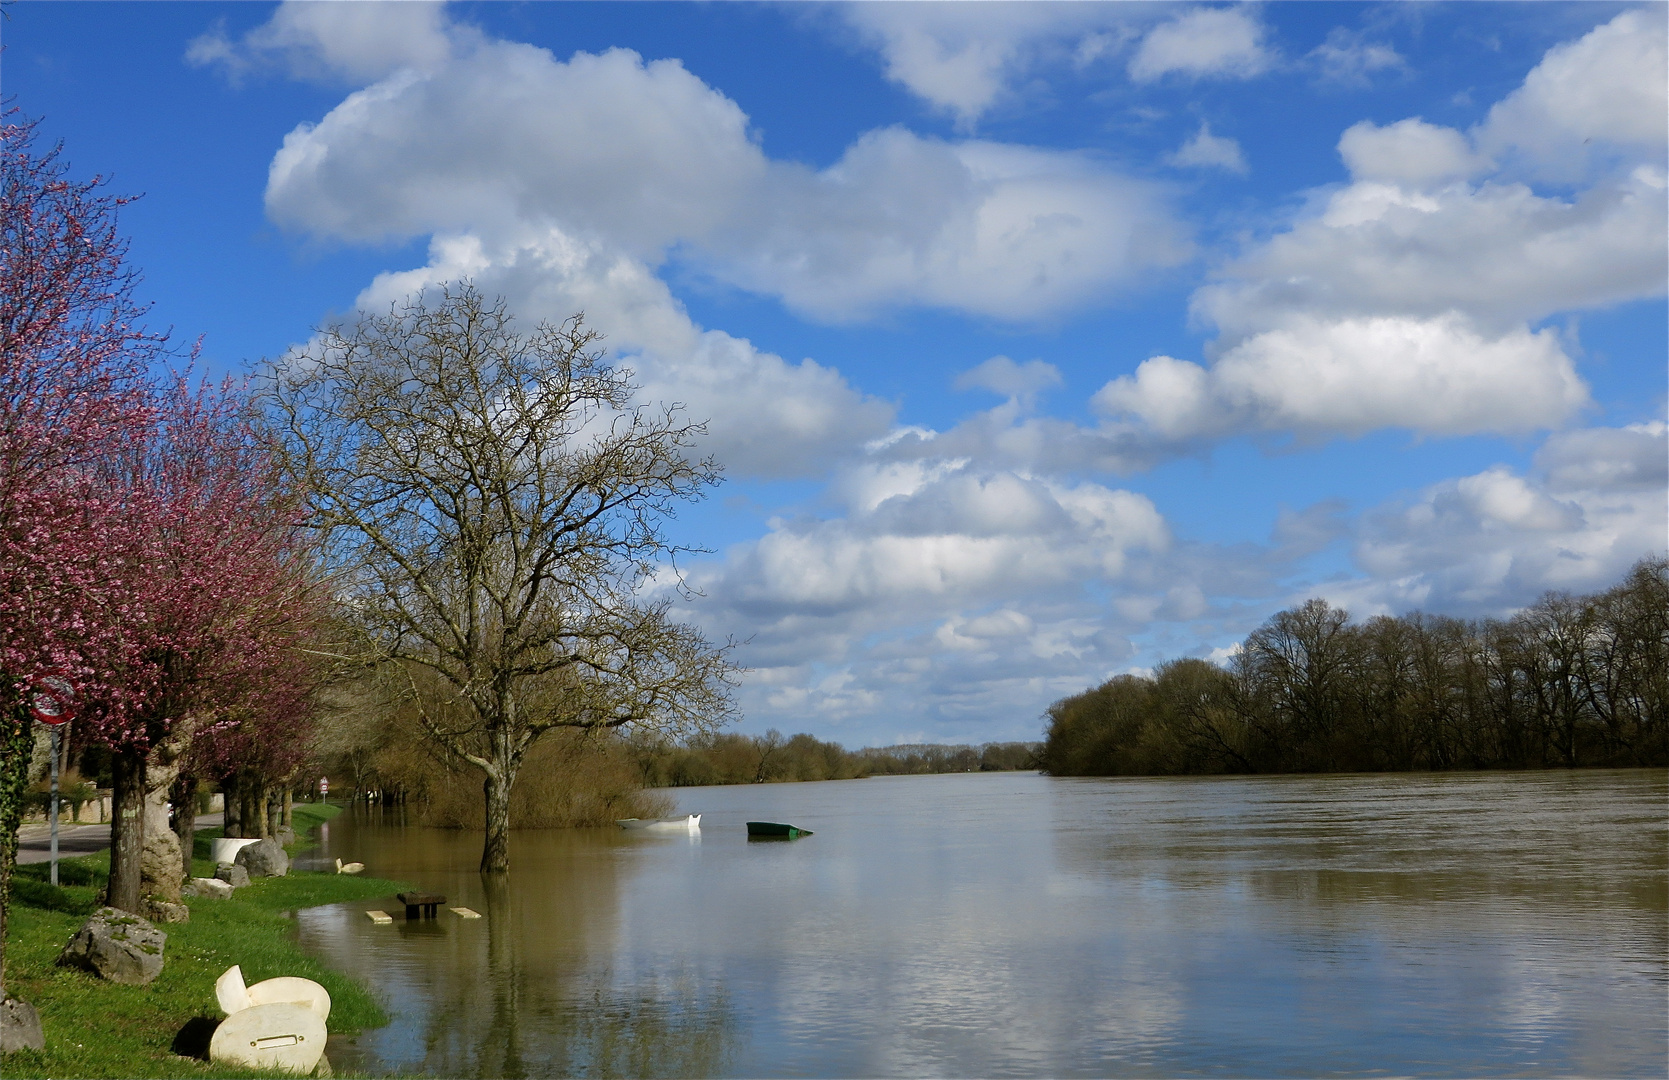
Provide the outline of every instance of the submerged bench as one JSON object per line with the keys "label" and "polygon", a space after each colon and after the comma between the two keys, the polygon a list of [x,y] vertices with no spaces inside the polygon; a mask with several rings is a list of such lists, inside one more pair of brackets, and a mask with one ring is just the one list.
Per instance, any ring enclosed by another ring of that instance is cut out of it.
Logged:
{"label": "submerged bench", "polygon": [[397,898],[405,905],[407,920],[415,920],[419,918],[436,918],[438,906],[446,902],[446,896],[439,894],[420,892],[405,892],[397,894]]}

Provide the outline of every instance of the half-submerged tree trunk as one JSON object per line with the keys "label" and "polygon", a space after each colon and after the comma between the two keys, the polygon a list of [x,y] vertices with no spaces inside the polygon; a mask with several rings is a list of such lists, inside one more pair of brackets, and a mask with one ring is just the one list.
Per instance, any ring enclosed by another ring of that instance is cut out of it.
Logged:
{"label": "half-submerged tree trunk", "polygon": [[107,905],[134,914],[141,914],[141,886],[146,768],[146,755],[130,751],[113,754],[113,807],[111,829],[112,836]]}
{"label": "half-submerged tree trunk", "polygon": [[495,767],[486,768],[484,785],[486,818],[484,846],[480,869],[484,873],[501,873],[509,871],[509,820],[510,798],[514,777],[514,770],[494,763]]}

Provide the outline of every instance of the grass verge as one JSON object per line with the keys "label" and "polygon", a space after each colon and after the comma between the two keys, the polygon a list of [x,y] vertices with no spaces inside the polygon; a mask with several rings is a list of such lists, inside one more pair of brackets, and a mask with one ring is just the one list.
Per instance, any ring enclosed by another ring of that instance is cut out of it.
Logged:
{"label": "grass verge", "polygon": [[[240,964],[248,984],[279,975],[300,975],[325,985],[333,1001],[327,1028],[334,1034],[387,1024],[387,1016],[368,989],[305,955],[294,940],[292,912],[315,905],[383,898],[409,886],[386,880],[322,873],[293,873],[287,877],[258,879],[226,900],[190,898],[191,921],[160,926],[168,934],[163,972],[143,988],[111,984],[81,971],[54,967],[56,955],[94,909],[108,875],[108,852],[60,861],[60,888],[48,884],[46,864],[17,867],[8,927],[7,992],[34,1005],[40,1014],[47,1048],[42,1052],[20,1051],[5,1057],[5,1080],[27,1077],[181,1077],[291,1075],[230,1068],[174,1053],[174,1043],[183,1026],[196,1018],[220,1019],[212,984],[229,965]],[[341,808],[300,803],[291,816],[300,837]],[[193,873],[208,877],[207,840],[219,832],[200,832]]]}

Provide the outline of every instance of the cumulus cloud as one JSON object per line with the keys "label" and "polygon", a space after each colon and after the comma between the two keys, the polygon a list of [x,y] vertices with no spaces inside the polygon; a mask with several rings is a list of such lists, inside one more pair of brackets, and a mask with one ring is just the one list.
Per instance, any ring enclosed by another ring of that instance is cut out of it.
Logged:
{"label": "cumulus cloud", "polygon": [[1651,161],[1661,161],[1669,140],[1669,109],[1664,88],[1669,82],[1666,10],[1661,4],[1628,10],[1573,42],[1554,46],[1514,93],[1495,105],[1474,136],[1486,154],[1504,158],[1538,175],[1557,180],[1575,180],[1620,155],[1626,159],[1642,154]]}
{"label": "cumulus cloud", "polygon": [[1275,56],[1263,45],[1267,30],[1249,8],[1195,8],[1147,31],[1129,64],[1129,74],[1136,82],[1151,82],[1171,73],[1196,79],[1205,77],[1250,78],[1263,73],[1274,63]]}
{"label": "cumulus cloud", "polygon": [[1382,127],[1368,121],[1359,122],[1344,132],[1338,143],[1338,151],[1353,178],[1360,181],[1385,181],[1422,186],[1469,177],[1488,167],[1489,162],[1475,153],[1468,139],[1456,129],[1429,124],[1418,118],[1410,118]]}
{"label": "cumulus cloud", "polygon": [[[1094,403],[1110,420],[1179,444],[1249,431],[1355,435],[1386,425],[1436,435],[1524,432],[1561,426],[1589,402],[1588,393],[1555,331],[1533,327],[1552,315],[1663,295],[1669,270],[1663,238],[1669,231],[1661,123],[1590,118],[1582,101],[1631,101],[1650,117],[1663,115],[1662,33],[1644,33],[1662,13],[1629,12],[1548,54],[1479,129],[1467,133],[1412,118],[1385,125],[1364,121],[1344,131],[1337,146],[1352,182],[1316,194],[1287,227],[1226,262],[1190,301],[1195,316],[1219,330],[1208,365],[1161,355],[1103,386]],[[1501,171],[1519,150],[1540,155],[1545,132],[1582,133],[1613,166],[1577,192],[1543,193]],[[1598,97],[1576,84],[1594,79]]]}
{"label": "cumulus cloud", "polygon": [[[907,463],[878,460],[855,463],[834,490],[842,497],[839,516],[774,519],[766,535],[694,570],[691,580],[707,594],[701,617],[715,633],[744,628],[754,637],[746,661],[760,674],[743,693],[771,714],[786,708],[835,722],[851,713],[855,693],[866,694],[862,707],[915,726],[981,719],[1007,707],[1016,730],[1031,726],[1036,703],[1078,689],[1130,653],[1129,639],[1102,619],[1109,611],[1096,597],[1105,589],[1151,588],[1145,561],[1166,555],[1173,543],[1162,517],[1147,497],[1090,483],[1066,484],[1048,478],[951,460]],[[940,728],[932,736],[969,738],[968,729]]]}
{"label": "cumulus cloud", "polygon": [[269,20],[235,40],[227,36],[223,22],[189,43],[185,59],[194,65],[218,67],[235,80],[262,69],[277,68],[295,78],[363,83],[380,79],[403,69],[432,70],[444,64],[459,49],[467,49],[479,41],[473,31],[450,22],[442,3],[423,0],[343,3],[326,0],[291,0],[275,10]]}
{"label": "cumulus cloud", "polygon": [[973,4],[911,3],[859,3],[842,5],[839,10],[844,22],[881,55],[887,77],[942,111],[952,114],[960,128],[971,129],[986,112],[1015,96],[1015,87],[1044,66],[1059,70],[1084,69],[1120,54],[1153,17],[1146,5],[1065,3],[1036,0],[997,2]]}
{"label": "cumulus cloud", "polygon": [[1400,427],[1431,434],[1519,433],[1557,425],[1588,400],[1587,392],[1553,330],[1531,333],[1521,328],[1488,338],[1456,313],[1433,318],[1377,317],[1328,320],[1295,316],[1288,325],[1251,336],[1220,356],[1210,369],[1166,356],[1145,360],[1136,373],[1110,382],[1094,396],[1095,407],[1114,417],[1130,416],[1170,439],[1184,439],[1235,430],[1359,434],[1384,427]]}
{"label": "cumulus cloud", "polygon": [[1669,456],[1666,452],[1666,426],[1661,420],[1615,428],[1591,428],[1558,433],[1549,438],[1536,454],[1535,464],[1550,492],[1606,491],[1611,492],[1669,490]]}
{"label": "cumulus cloud", "polygon": [[1171,164],[1179,167],[1216,168],[1243,175],[1248,171],[1239,142],[1231,138],[1213,135],[1208,123],[1202,123],[1198,132],[1165,159]]}
{"label": "cumulus cloud", "polygon": [[431,242],[429,264],[418,269],[380,275],[355,301],[360,310],[382,310],[419,291],[468,278],[487,294],[505,297],[510,309],[529,319],[559,320],[582,311],[591,326],[606,331],[605,345],[635,373],[641,401],[680,403],[692,419],[707,422],[709,433],[701,446],[736,476],[772,478],[821,475],[891,428],[895,407],[855,390],[837,371],[808,359],[794,364],[721,331],[701,329],[692,322],[664,283],[639,261],[551,229],[495,246],[472,234],[441,236]]}
{"label": "cumulus cloud", "polygon": [[1191,250],[1157,188],[1078,154],[986,142],[942,142],[893,128],[870,132],[824,171],[769,159],[750,137],[742,110],[673,61],[650,62],[622,49],[559,61],[542,49],[494,41],[427,73],[405,70],[352,95],[318,123],[291,131],[271,165],[266,206],[275,222],[322,236],[367,242],[447,231],[559,230],[586,243],[602,243],[656,267],[672,252],[722,281],[782,299],[800,311],[831,320],[857,319],[892,305],[926,305],[1021,320],[1050,315],[1138,281],[1145,271],[1181,262]]}
{"label": "cumulus cloud", "polygon": [[625,49],[558,60],[543,49],[494,39],[437,19],[437,7],[399,8],[391,43],[374,41],[360,20],[286,4],[265,25],[226,47],[245,65],[274,56],[376,78],[317,121],[289,132],[271,164],[265,201],[272,221],[314,237],[360,243],[430,237],[428,265],[378,276],[359,303],[379,308],[422,287],[468,277],[531,318],[560,318],[582,309],[652,394],[679,401],[710,424],[709,448],[737,475],[818,475],[888,429],[894,408],[857,392],[833,369],[809,360],[793,363],[693,323],[659,276],[669,259],[828,320],[849,320],[897,305],[926,305],[1026,321],[1094,300],[1190,253],[1158,187],[1120,174],[1089,156],[981,141],[947,142],[889,128],[863,135],[832,167],[820,170],[768,157],[736,104],[672,60],[649,62]]}
{"label": "cumulus cloud", "polygon": [[1570,432],[1550,439],[1538,456],[1536,473],[1526,477],[1502,466],[1435,485],[1407,499],[1383,506],[1363,516],[1354,557],[1370,577],[1332,588],[1332,595],[1363,613],[1419,607],[1453,613],[1500,614],[1530,602],[1547,589],[1593,591],[1612,586],[1642,555],[1665,550],[1669,499],[1663,476],[1669,449],[1663,423]]}

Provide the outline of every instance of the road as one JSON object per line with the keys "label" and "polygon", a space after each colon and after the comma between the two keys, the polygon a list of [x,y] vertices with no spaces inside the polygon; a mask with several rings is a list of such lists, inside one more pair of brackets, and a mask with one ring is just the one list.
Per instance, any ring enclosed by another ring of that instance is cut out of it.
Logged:
{"label": "road", "polygon": [[[110,844],[110,826],[108,822],[101,824],[76,824],[60,819],[59,848],[61,858],[88,854],[108,848]],[[45,863],[50,861],[50,827],[48,823],[31,823],[20,827],[17,860],[19,864]],[[218,812],[199,816],[196,820],[199,828],[216,827],[222,825],[223,813]]]}

